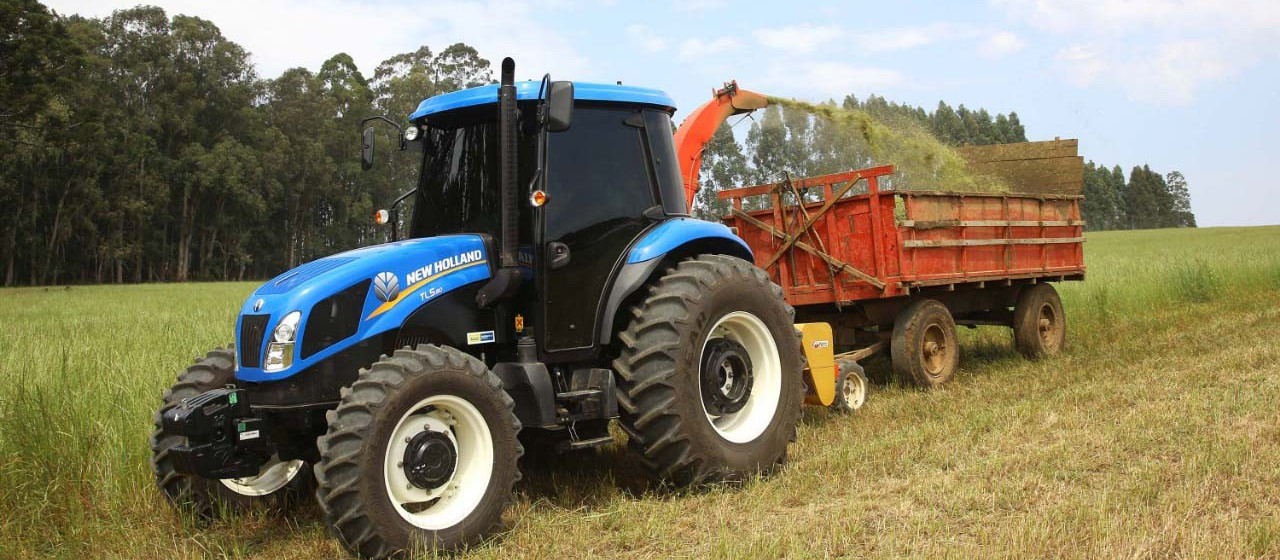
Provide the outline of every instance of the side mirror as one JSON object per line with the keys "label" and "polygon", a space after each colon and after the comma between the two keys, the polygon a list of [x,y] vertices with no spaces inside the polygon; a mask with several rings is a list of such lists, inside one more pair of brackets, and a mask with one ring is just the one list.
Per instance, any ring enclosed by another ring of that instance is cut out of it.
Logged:
{"label": "side mirror", "polygon": [[368,170],[373,166],[374,160],[374,130],[371,126],[363,130],[362,137],[361,162],[362,170]]}
{"label": "side mirror", "polygon": [[551,132],[559,132],[569,129],[571,125],[574,103],[574,84],[570,81],[555,81],[550,84],[547,103],[547,129]]}

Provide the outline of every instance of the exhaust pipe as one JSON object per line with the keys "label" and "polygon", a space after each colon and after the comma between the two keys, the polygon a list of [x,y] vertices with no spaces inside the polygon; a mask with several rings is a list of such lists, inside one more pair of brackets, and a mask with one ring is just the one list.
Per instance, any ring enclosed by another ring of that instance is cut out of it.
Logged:
{"label": "exhaust pipe", "polygon": [[500,85],[498,93],[499,173],[501,228],[499,267],[488,283],[477,293],[476,302],[482,309],[514,294],[520,285],[517,254],[518,219],[517,194],[517,121],[516,90],[514,84],[514,60],[508,56],[501,63]]}
{"label": "exhaust pipe", "polygon": [[499,157],[501,200],[501,268],[517,267],[516,249],[518,216],[516,185],[517,162],[516,131],[517,122],[516,93],[514,82],[514,60],[508,56],[502,61],[499,94],[499,123],[500,153]]}

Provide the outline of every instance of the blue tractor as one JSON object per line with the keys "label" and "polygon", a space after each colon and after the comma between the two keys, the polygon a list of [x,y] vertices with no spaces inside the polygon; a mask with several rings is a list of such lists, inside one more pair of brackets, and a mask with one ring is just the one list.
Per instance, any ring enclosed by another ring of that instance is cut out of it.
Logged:
{"label": "blue tractor", "polygon": [[[393,557],[415,548],[455,549],[477,543],[497,527],[515,485],[525,444],[568,452],[611,443],[609,423],[616,418],[640,462],[661,481],[683,485],[753,476],[781,464],[795,432],[805,388],[800,374],[805,360],[790,308],[741,240],[723,225],[690,218],[673,145],[673,101],[661,91],[620,85],[541,81],[514,83],[514,62],[505,59],[499,83],[424,99],[403,130],[401,147],[421,151],[419,183],[400,200],[413,199],[406,237],[398,241],[393,218],[390,243],[357,249],[304,264],[265,283],[242,305],[232,347],[214,350],[188,368],[164,395],[151,444],[156,485],[170,501],[205,518],[251,507],[286,507],[314,494],[332,531],[351,552],[364,557]],[[372,165],[373,133],[365,129],[362,160]]]}

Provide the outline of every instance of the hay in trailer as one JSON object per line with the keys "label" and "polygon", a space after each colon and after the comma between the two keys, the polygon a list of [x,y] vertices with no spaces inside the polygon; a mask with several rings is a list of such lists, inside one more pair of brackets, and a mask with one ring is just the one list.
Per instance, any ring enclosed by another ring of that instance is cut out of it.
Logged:
{"label": "hay in trailer", "polygon": [[877,164],[891,164],[897,167],[897,175],[885,185],[895,190],[918,190],[990,193],[1012,192],[1009,184],[1000,176],[978,172],[970,167],[969,162],[960,152],[944,144],[918,123],[902,120],[885,122],[862,110],[841,108],[833,103],[816,104],[789,98],[769,96],[768,103],[807,112],[830,126],[834,126],[842,137],[863,144]]}

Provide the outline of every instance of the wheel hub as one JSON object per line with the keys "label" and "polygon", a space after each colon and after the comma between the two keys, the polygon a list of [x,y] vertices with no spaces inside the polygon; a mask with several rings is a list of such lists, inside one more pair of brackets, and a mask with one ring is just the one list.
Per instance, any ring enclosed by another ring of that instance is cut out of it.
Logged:
{"label": "wheel hub", "polygon": [[409,441],[403,457],[403,470],[410,483],[419,488],[429,490],[439,488],[451,479],[457,464],[457,451],[452,441],[445,433],[428,429],[413,436]]}
{"label": "wheel hub", "polygon": [[746,349],[742,344],[727,338],[717,338],[708,342],[704,354],[700,377],[704,407],[711,416],[719,416],[740,411],[748,403],[753,383],[752,363]]}

